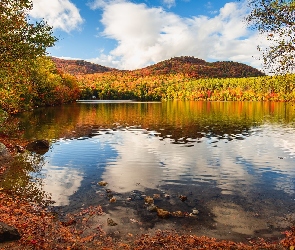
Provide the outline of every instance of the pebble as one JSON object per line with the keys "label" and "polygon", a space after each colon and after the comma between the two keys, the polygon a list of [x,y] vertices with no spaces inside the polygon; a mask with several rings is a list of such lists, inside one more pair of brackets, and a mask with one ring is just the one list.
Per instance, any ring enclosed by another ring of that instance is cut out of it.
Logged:
{"label": "pebble", "polygon": [[193,215],[198,215],[199,214],[199,210],[195,209],[193,209],[192,212]]}
{"label": "pebble", "polygon": [[161,218],[167,218],[172,214],[170,212],[163,209],[157,209],[157,215]]}
{"label": "pebble", "polygon": [[187,200],[187,196],[181,195],[180,194],[179,199],[183,202]]}
{"label": "pebble", "polygon": [[117,223],[112,220],[113,219],[108,218],[107,220],[107,224],[110,226],[114,226],[119,225]]}
{"label": "pebble", "polygon": [[154,200],[159,199],[160,199],[160,194],[153,194],[153,199],[156,199]]}
{"label": "pebble", "polygon": [[98,181],[98,185],[102,186],[106,186],[108,183],[104,181],[100,181],[99,183]]}
{"label": "pebble", "polygon": [[136,200],[141,200],[142,199],[141,196],[137,195],[133,198]]}
{"label": "pebble", "polygon": [[146,196],[148,197],[144,197],[146,198],[144,199],[146,204],[153,204],[154,203],[154,199],[152,197]]}
{"label": "pebble", "polygon": [[167,200],[168,198],[169,200],[170,196],[169,194],[165,194],[164,196]]}
{"label": "pebble", "polygon": [[114,197],[112,197],[109,201],[112,203],[116,202],[116,198]]}
{"label": "pebble", "polygon": [[184,217],[184,213],[181,211],[174,211],[176,212],[172,212],[172,216],[177,217]]}
{"label": "pebble", "polygon": [[156,212],[157,211],[157,207],[153,204],[151,204],[151,205],[147,207],[147,210],[150,212]]}

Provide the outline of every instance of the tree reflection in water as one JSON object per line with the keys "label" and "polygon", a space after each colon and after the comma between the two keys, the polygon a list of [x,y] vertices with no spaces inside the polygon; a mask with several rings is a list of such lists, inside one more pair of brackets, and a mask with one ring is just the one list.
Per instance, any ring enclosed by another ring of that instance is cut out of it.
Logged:
{"label": "tree reflection in water", "polygon": [[29,152],[15,156],[10,162],[8,168],[3,175],[0,180],[0,188],[11,195],[25,200],[31,202],[35,202],[39,205],[46,206],[52,203],[51,199],[49,194],[43,191],[43,179],[41,175],[41,171],[44,164],[44,156]]}

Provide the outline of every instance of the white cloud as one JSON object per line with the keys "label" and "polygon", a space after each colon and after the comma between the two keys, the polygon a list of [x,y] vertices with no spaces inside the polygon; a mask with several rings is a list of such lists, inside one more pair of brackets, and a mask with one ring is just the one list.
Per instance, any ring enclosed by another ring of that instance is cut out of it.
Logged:
{"label": "white cloud", "polygon": [[37,19],[44,18],[48,23],[50,25],[55,29],[60,29],[69,32],[73,30],[78,29],[83,22],[83,20],[79,12],[79,10],[73,3],[68,0],[33,0],[33,9],[30,13],[30,16]]}
{"label": "white cloud", "polygon": [[114,4],[119,3],[123,3],[127,1],[124,0],[96,0],[93,2],[88,3],[88,5],[89,5],[91,9],[95,9],[102,8],[107,7],[105,6]]}
{"label": "white cloud", "polygon": [[228,3],[219,11],[218,15],[211,18],[206,16],[197,16],[190,18],[184,18],[173,13],[164,11],[162,8],[149,8],[144,4],[137,4],[120,0],[114,1],[104,1],[100,0],[95,2],[91,5],[93,9],[102,7],[103,13],[101,21],[105,28],[102,34],[106,37],[117,41],[117,46],[107,55],[102,53],[98,58],[90,59],[91,61],[102,64],[123,69],[133,69],[143,67],[151,63],[155,63],[172,57],[185,55],[192,56],[207,60],[229,60],[247,63],[255,67],[260,67],[260,62],[255,58],[259,58],[259,53],[256,49],[259,41],[265,41],[257,33],[249,31],[243,19],[248,10],[245,4],[241,3]]}
{"label": "white cloud", "polygon": [[175,5],[175,3],[176,5],[175,0],[163,0],[163,2],[166,6],[167,4],[168,9],[169,8]]}

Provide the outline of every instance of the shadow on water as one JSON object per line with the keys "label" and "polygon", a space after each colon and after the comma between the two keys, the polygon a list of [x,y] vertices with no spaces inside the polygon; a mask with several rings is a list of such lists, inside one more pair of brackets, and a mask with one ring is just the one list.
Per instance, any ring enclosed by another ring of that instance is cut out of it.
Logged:
{"label": "shadow on water", "polygon": [[[42,191],[38,191],[36,197],[51,193],[56,205],[52,208],[62,214],[77,211],[84,207],[101,204],[106,214],[98,219],[93,219],[93,229],[98,224],[111,235],[123,238],[127,237],[128,233],[137,234],[152,232],[157,229],[171,229],[186,233],[243,241],[253,237],[279,238],[282,230],[293,224],[294,217],[295,181],[294,158],[295,154],[294,131],[295,111],[292,105],[284,103],[238,102],[167,102],[163,103],[131,103],[77,104],[38,109],[18,116],[20,128],[24,131],[23,138],[27,140],[46,139],[51,140],[51,149],[39,158],[35,155],[37,163],[24,167],[25,171],[16,174],[8,173],[6,184],[18,190],[27,185],[28,193],[34,193],[30,183],[38,183],[37,179],[42,182]],[[154,206],[169,212],[169,218],[161,218],[144,199],[148,196],[153,198]],[[116,222],[116,227],[108,224],[109,217]],[[107,186],[100,186],[98,182],[103,181],[108,182]],[[38,178],[31,182],[32,176]]]}
{"label": "shadow on water", "polygon": [[43,164],[43,156],[36,154],[27,152],[27,153],[17,156],[8,161],[9,166],[3,175],[0,176],[0,186],[1,190],[11,195],[27,201],[36,203],[42,206],[47,206],[53,203],[52,202],[49,194],[43,190],[43,177],[41,172]]}

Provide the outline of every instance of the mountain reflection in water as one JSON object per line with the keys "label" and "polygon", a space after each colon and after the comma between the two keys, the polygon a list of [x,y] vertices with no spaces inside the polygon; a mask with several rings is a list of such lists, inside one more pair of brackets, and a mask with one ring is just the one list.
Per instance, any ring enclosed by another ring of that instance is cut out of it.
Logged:
{"label": "mountain reflection in water", "polygon": [[[166,103],[131,103],[77,104],[55,108],[44,109],[22,115],[22,126],[26,127],[25,138],[49,138],[52,142],[51,150],[44,155],[45,163],[42,170],[45,175],[44,182],[44,190],[51,193],[56,206],[67,206],[68,210],[81,208],[81,206],[102,204],[109,213],[118,220],[128,215],[121,213],[128,205],[126,201],[137,191],[138,197],[137,214],[151,218],[142,209],[144,202],[140,201],[140,195],[169,194],[170,200],[159,200],[158,204],[169,209],[191,211],[194,207],[201,211],[196,223],[204,222],[208,236],[233,237],[226,235],[225,231],[247,236],[277,236],[281,230],[289,225],[285,220],[294,218],[295,178],[295,140],[294,125],[295,111],[291,104],[279,103],[231,102],[168,102]],[[102,180],[108,182],[107,189],[114,193],[117,203],[110,205],[104,189],[96,184]],[[190,231],[204,234],[204,227],[190,225]],[[178,197],[181,193],[188,196],[188,202],[179,202]],[[161,223],[154,214],[154,229]],[[115,215],[116,208],[121,207],[120,214]],[[32,122],[36,126],[29,126]]]}

